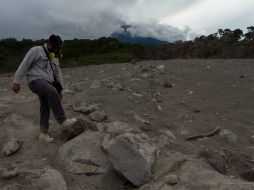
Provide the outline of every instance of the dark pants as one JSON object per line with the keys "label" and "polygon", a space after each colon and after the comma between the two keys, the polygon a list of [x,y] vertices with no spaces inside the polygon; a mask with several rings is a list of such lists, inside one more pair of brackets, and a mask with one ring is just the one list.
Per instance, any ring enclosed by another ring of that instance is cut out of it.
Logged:
{"label": "dark pants", "polygon": [[29,83],[29,88],[30,88],[32,92],[36,93],[39,97],[40,101],[40,128],[41,132],[47,133],[49,128],[49,126],[50,108],[51,108],[56,119],[58,123],[62,123],[65,119],[65,115],[59,94],[55,88],[55,87],[46,81],[41,79],[37,79]]}

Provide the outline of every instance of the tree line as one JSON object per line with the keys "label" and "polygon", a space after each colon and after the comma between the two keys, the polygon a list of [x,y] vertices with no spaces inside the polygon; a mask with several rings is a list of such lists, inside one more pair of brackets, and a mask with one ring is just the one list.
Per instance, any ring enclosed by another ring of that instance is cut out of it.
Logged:
{"label": "tree line", "polygon": [[[85,39],[81,39],[65,40],[63,48],[63,58],[61,62],[62,67],[73,67],[83,65],[110,63],[129,62],[136,59],[140,60],[155,59],[171,59],[180,58],[184,59],[197,58],[237,58],[241,59],[250,58],[254,58],[254,26],[249,26],[246,33],[239,29],[232,30],[228,29],[220,29],[215,33],[206,36],[204,35],[188,41],[178,41],[164,45],[156,46],[147,46],[136,44],[123,43],[113,38],[105,37],[93,40]],[[17,69],[25,54],[32,46],[41,45],[47,41],[44,39],[34,41],[29,39],[24,39],[19,41],[14,38],[9,38],[0,40],[0,72],[9,72]]]}

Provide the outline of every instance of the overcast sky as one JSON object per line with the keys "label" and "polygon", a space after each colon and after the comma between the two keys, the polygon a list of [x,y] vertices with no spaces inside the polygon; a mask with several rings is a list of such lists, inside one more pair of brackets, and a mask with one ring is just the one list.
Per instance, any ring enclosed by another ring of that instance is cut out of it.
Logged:
{"label": "overcast sky", "polygon": [[47,38],[52,33],[61,35],[64,39],[83,38],[93,39],[103,36],[108,36],[115,31],[121,31],[120,26],[124,24],[129,24],[133,26],[130,30],[130,33],[145,37],[149,36],[168,41],[191,39],[202,34],[210,34],[215,32],[220,28],[227,28],[234,29],[239,28],[245,31],[246,27],[254,25],[254,0],[39,0],[0,0],[0,39],[10,37],[14,37],[18,39],[26,38],[35,39]]}

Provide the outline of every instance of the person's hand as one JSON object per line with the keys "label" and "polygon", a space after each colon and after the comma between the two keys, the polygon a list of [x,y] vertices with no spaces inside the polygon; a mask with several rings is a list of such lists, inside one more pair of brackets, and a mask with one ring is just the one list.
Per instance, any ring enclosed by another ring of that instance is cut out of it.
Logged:
{"label": "person's hand", "polygon": [[13,83],[12,86],[12,91],[17,94],[19,93],[20,89],[20,84]]}

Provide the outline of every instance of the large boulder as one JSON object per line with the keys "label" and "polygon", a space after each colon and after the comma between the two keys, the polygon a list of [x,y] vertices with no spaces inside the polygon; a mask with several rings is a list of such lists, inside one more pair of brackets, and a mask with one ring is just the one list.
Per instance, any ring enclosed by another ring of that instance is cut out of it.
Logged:
{"label": "large boulder", "polygon": [[179,170],[179,181],[187,187],[191,187],[194,189],[204,189],[229,190],[227,189],[234,190],[250,190],[254,189],[254,185],[253,183],[244,181],[238,178],[233,178],[230,176],[226,176],[221,174],[214,170],[202,161],[201,160],[193,159],[194,160],[190,160],[183,165]]}
{"label": "large boulder", "polygon": [[66,128],[62,130],[62,139],[66,141],[70,140],[75,137],[79,135],[85,131],[85,130],[98,131],[98,129],[95,123],[88,119],[84,118],[80,119],[78,119],[78,120],[75,124],[70,127]]}
{"label": "large boulder", "polygon": [[116,137],[111,140],[106,148],[109,158],[114,168],[136,186],[140,186],[144,184],[150,180],[152,173],[152,169],[155,162],[158,156],[159,152],[157,148],[149,144],[147,140],[144,136],[136,134],[128,133],[123,134]]}
{"label": "large boulder", "polygon": [[239,176],[248,181],[254,181],[254,171],[253,173],[254,166],[253,159],[251,156],[244,154],[240,153],[237,151],[232,151],[225,149],[226,150],[218,149],[205,149],[201,151],[200,150],[199,156],[204,158],[208,164],[221,174],[231,176]]}
{"label": "large boulder", "polygon": [[141,134],[139,135],[146,136],[144,133],[134,126],[128,124],[120,121],[115,121],[110,123],[105,123],[103,127],[103,131],[105,134],[103,138],[102,143],[101,145],[103,149],[107,151],[107,149],[109,145],[110,144],[112,139],[119,135],[126,133]]}
{"label": "large boulder", "polygon": [[98,132],[90,131],[85,131],[85,132],[73,139],[69,141],[59,148],[57,159],[58,163],[64,167],[68,172],[79,175],[84,175],[88,176],[102,174],[106,173],[110,167],[110,164],[108,158],[105,154],[101,148],[102,134]]}

